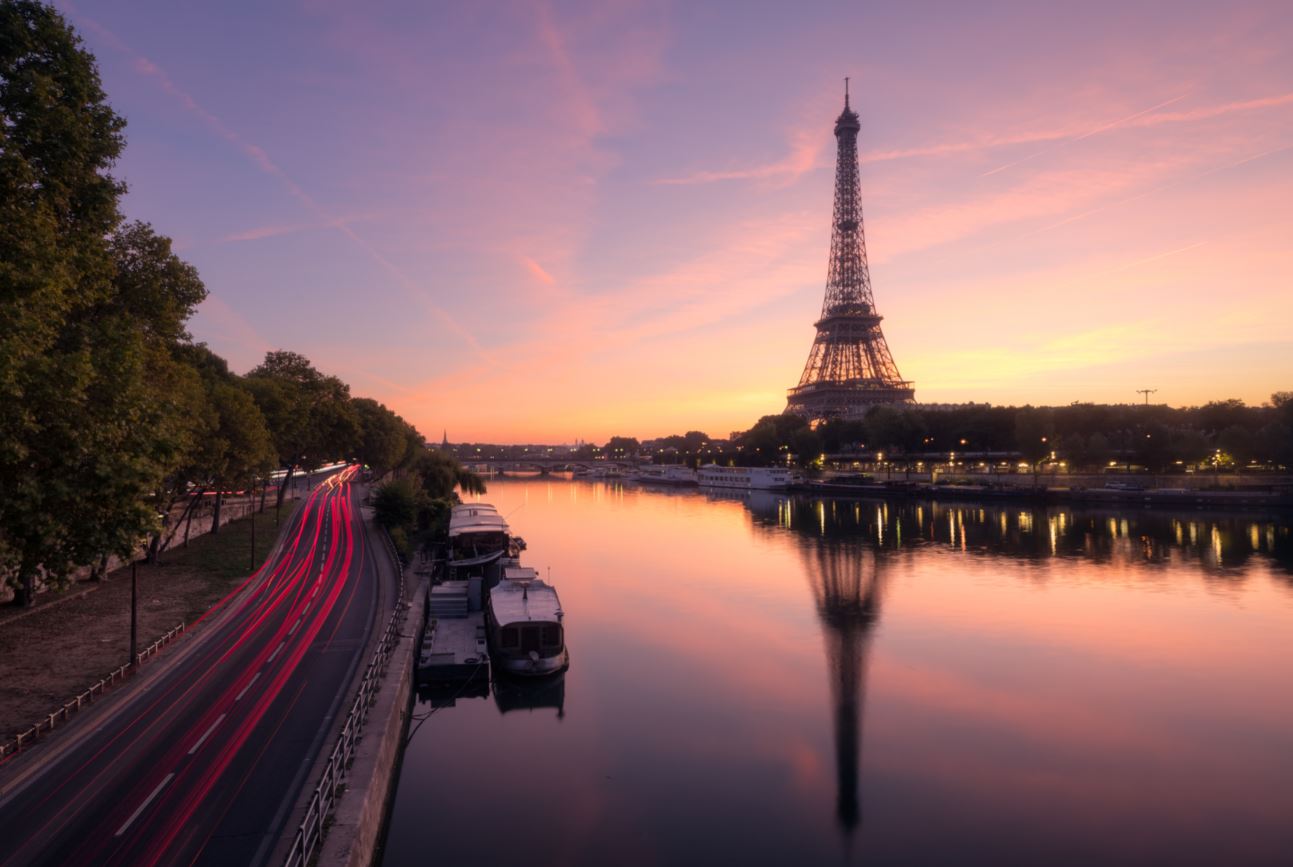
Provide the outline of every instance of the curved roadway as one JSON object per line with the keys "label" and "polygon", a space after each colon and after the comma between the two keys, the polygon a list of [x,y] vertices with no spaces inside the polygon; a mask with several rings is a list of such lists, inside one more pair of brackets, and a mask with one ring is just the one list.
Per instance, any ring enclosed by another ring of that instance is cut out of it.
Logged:
{"label": "curved roadway", "polygon": [[356,672],[363,663],[375,625],[394,604],[394,575],[388,554],[359,512],[351,467],[319,484],[285,529],[263,568],[208,616],[213,620],[150,671],[147,663],[137,681],[48,744],[0,770],[0,866],[36,864],[103,865],[206,864],[263,865],[292,820],[294,806],[325,743],[330,744]]}

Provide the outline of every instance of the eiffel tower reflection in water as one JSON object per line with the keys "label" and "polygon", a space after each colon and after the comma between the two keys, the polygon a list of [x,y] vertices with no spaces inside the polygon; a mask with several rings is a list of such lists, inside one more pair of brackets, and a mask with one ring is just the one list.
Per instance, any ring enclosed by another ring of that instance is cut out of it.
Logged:
{"label": "eiffel tower reflection in water", "polygon": [[817,612],[822,625],[828,663],[832,701],[837,778],[837,819],[844,833],[851,837],[861,822],[859,787],[863,714],[868,651],[880,611],[882,585],[880,556],[876,549],[860,541],[820,538],[807,541],[801,550],[812,586]]}
{"label": "eiffel tower reflection in water", "polygon": [[810,583],[826,651],[831,698],[836,771],[836,819],[849,847],[862,822],[861,789],[862,735],[869,649],[879,620],[883,595],[886,518],[883,507],[875,516],[853,503],[838,511],[835,503],[809,502],[768,494],[753,494],[746,503],[760,525],[796,531],[805,572]]}

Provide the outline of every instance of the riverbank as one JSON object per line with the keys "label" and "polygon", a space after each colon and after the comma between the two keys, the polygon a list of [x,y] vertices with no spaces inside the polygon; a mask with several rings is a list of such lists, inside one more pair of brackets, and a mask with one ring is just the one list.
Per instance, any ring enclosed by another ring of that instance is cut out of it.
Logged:
{"label": "riverbank", "polygon": [[[76,585],[65,598],[50,598],[32,611],[12,610],[0,615],[0,657],[5,658],[5,676],[0,683],[0,740],[24,729],[129,659],[131,573],[128,565],[109,573],[105,581]],[[138,646],[144,647],[180,623],[190,624],[240,585],[251,572],[252,521],[244,518],[223,525],[219,533],[193,538],[188,545],[165,552],[159,564],[138,563]],[[274,511],[255,515],[256,567],[263,563],[278,537]],[[279,522],[286,524],[302,501],[286,501]]]}

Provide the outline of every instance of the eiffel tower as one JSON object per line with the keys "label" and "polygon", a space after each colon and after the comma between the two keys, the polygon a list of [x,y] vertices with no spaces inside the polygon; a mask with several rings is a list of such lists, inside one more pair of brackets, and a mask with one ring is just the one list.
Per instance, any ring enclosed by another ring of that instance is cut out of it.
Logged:
{"label": "eiffel tower", "polygon": [[881,589],[879,554],[874,548],[822,539],[803,550],[826,646],[832,696],[837,778],[837,821],[843,831],[850,838],[860,824],[859,773],[861,754],[861,729],[868,652],[872,631],[879,618]]}
{"label": "eiffel tower", "polygon": [[786,412],[803,416],[815,421],[837,418],[860,418],[872,404],[911,402],[914,398],[914,383],[902,380],[880,327],[882,319],[875,309],[868,266],[860,200],[857,142],[860,126],[859,115],[850,109],[847,78],[844,109],[835,122],[834,133],[837,140],[837,159],[831,251],[822,317],[815,323],[817,334],[798,384],[789,391]]}

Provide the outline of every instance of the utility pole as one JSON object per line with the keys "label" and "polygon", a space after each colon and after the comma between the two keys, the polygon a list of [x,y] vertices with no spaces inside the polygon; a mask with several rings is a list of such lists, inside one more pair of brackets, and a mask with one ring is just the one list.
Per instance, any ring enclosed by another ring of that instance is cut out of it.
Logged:
{"label": "utility pole", "polygon": [[131,565],[131,612],[130,635],[130,664],[134,667],[138,662],[137,649],[137,561],[132,560]]}
{"label": "utility pole", "polygon": [[1144,405],[1148,407],[1149,394],[1156,393],[1157,389],[1151,389],[1147,388],[1145,389],[1136,389],[1137,393],[1145,395]]}

